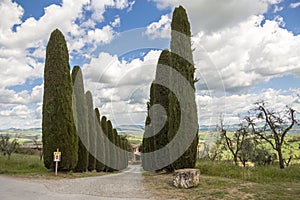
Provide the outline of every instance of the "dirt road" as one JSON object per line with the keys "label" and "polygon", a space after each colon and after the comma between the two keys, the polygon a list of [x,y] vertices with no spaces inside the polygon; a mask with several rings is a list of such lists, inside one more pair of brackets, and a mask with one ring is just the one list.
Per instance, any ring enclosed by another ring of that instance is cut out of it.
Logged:
{"label": "dirt road", "polygon": [[97,177],[91,177],[74,179],[52,180],[48,180],[24,179],[0,176],[0,199],[7,200],[33,200],[31,199],[40,200],[64,200],[68,199],[77,200],[127,200],[125,199],[135,200],[156,199],[143,187],[143,177],[141,173],[141,165],[131,165],[127,171],[121,173],[108,175]]}

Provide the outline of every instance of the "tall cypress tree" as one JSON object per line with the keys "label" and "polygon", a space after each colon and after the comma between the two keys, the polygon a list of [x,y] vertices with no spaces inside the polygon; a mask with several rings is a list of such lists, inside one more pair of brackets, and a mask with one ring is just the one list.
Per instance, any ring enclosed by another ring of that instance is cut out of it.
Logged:
{"label": "tall cypress tree", "polygon": [[[153,171],[157,169],[156,167],[155,158],[154,154],[153,153],[155,149],[155,137],[153,134],[155,130],[155,127],[152,122],[151,124],[150,108],[153,104],[154,94],[154,85],[152,82],[150,89],[150,100],[151,101],[147,102],[147,115],[145,123],[145,130],[143,139],[142,144],[142,165],[143,169],[149,171]],[[124,144],[125,146],[127,145],[125,144]]]}
{"label": "tall cypress tree", "polygon": [[[171,52],[164,50],[161,54],[157,65],[155,81],[159,83],[164,83],[172,87],[176,91],[172,91],[168,88],[154,82],[151,86],[150,91],[150,101],[148,104],[148,113],[145,124],[146,125],[142,147],[143,156],[142,154],[143,168],[146,170],[160,170],[164,169],[171,172],[175,169],[193,167],[195,166],[198,141],[198,128],[197,109],[195,100],[194,73],[195,71],[191,47],[191,37],[190,26],[185,9],[181,6],[174,10],[172,22],[171,26],[172,30],[171,41]],[[149,108],[155,104],[159,104],[165,109],[166,113],[154,112],[149,117]],[[168,143],[172,142],[175,136],[177,141],[171,145],[169,150],[164,148]],[[147,156],[147,153],[156,151],[161,150],[153,156]],[[162,127],[156,123],[162,121],[167,123]],[[168,163],[172,164],[165,166]]]}
{"label": "tall cypress tree", "polygon": [[96,153],[96,135],[97,133],[95,123],[95,114],[93,106],[93,100],[92,95],[90,91],[87,91],[86,94],[86,99],[88,116],[88,120],[89,136],[89,147],[88,170],[91,171],[95,169],[96,165],[96,157],[95,159]]}
{"label": "tall cypress tree", "polygon": [[105,148],[104,144],[103,131],[101,127],[100,117],[100,113],[98,108],[95,108],[95,120],[96,118],[95,124],[97,133],[96,144],[96,153],[97,157],[96,162],[96,170],[97,172],[104,171],[105,166],[104,164]]}
{"label": "tall cypress tree", "polygon": [[120,162],[120,154],[119,150],[118,146],[119,148],[118,134],[116,129],[114,127],[113,132],[114,141],[115,149],[115,156],[114,160],[115,166],[114,164],[115,168],[115,169],[119,170],[120,168],[119,164]]}
{"label": "tall cypress tree", "polygon": [[[109,168],[108,171],[110,172],[112,172],[116,169],[113,169],[113,167],[115,163],[115,149],[112,144],[109,149],[108,164]],[[114,138],[113,132],[113,128],[112,124],[110,120],[108,120],[107,123],[107,128],[108,138],[113,145],[115,143]]]}
{"label": "tall cypress tree", "polygon": [[[171,80],[178,92],[184,99],[183,105],[184,103],[189,102],[184,108],[179,104],[178,99],[174,93],[169,94],[169,126],[168,137],[170,142],[177,133],[181,125],[183,132],[182,137],[180,137],[182,144],[189,144],[190,142],[188,138],[194,138],[191,143],[182,156],[172,163],[172,169],[189,168],[195,167],[198,142],[198,128],[197,109],[195,99],[195,89],[194,85],[195,81],[194,74],[195,71],[191,46],[191,37],[190,24],[185,9],[181,6],[180,6],[174,10],[171,26],[172,31],[171,34],[171,67],[181,74],[190,85],[194,93],[189,93],[182,79],[175,79],[176,76],[171,73]],[[184,150],[179,145],[178,151]],[[185,119],[181,119],[182,115],[187,117]],[[173,151],[173,155],[177,155]]]}
{"label": "tall cypress tree", "polygon": [[68,50],[64,36],[57,28],[51,34],[46,50],[46,58],[44,72],[44,87],[42,127],[42,135],[44,159],[45,167],[49,169],[54,168],[53,153],[58,147],[62,154],[61,162],[59,162],[59,170],[71,170],[76,166],[78,157],[78,140],[72,110],[72,94],[73,90],[71,80],[70,71]]}
{"label": "tall cypress tree", "polygon": [[89,154],[87,149],[89,141],[88,128],[88,121],[87,108],[85,96],[83,80],[81,68],[78,66],[74,66],[72,71],[73,91],[73,113],[76,124],[76,128],[78,137],[78,162],[75,171],[81,172],[85,172],[87,170],[88,164],[88,156]]}
{"label": "tall cypress tree", "polygon": [[104,140],[105,154],[105,164],[104,171],[109,171],[109,165],[108,165],[110,157],[110,153],[109,144],[107,143],[108,135],[107,119],[106,116],[102,116],[101,121],[101,128],[103,132],[103,136],[107,138]]}
{"label": "tall cypress tree", "polygon": [[[157,110],[153,111],[150,119],[149,112],[146,120],[146,124],[145,137],[148,137],[143,139],[144,142],[143,147],[145,147],[143,153],[152,152],[160,149],[164,147],[168,144],[168,129],[169,125],[168,121],[169,105],[169,96],[170,90],[164,86],[154,82],[151,86],[150,91],[150,101],[148,105],[148,110],[152,105],[158,104],[163,106]],[[164,169],[162,162],[166,163],[169,158],[168,151],[158,151],[155,155],[151,155],[147,156],[143,154],[146,163],[143,164],[144,168],[151,171],[155,170],[158,171]],[[167,50],[163,50],[159,58],[157,66],[156,73],[155,81],[164,82],[169,80],[169,74],[165,74],[166,69],[170,64],[170,52]],[[167,167],[166,169],[168,172],[169,170]]]}

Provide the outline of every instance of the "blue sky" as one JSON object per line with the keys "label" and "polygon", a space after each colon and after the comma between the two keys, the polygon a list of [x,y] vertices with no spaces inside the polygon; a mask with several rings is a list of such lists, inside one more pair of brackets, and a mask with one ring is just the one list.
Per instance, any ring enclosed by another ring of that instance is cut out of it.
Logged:
{"label": "blue sky", "polygon": [[238,123],[238,115],[251,109],[256,101],[263,99],[275,110],[290,105],[300,112],[300,103],[297,96],[300,92],[300,0],[230,0],[226,1],[210,0],[103,0],[1,0],[0,5],[0,66],[1,70],[0,79],[0,129],[13,127],[20,128],[41,127],[41,119],[43,88],[43,77],[45,50],[51,31],[58,28],[65,34],[70,54],[70,66],[78,65],[82,67],[85,80],[85,88],[93,93],[95,106],[100,108],[101,113],[107,115],[113,122],[115,126],[126,124],[144,124],[146,112],[146,103],[149,97],[149,87],[154,77],[156,64],[161,50],[169,47],[171,18],[173,9],[180,4],[186,8],[191,24],[193,36],[194,60],[196,68],[196,75],[200,80],[197,84],[196,96],[200,125],[215,125],[221,112],[225,115],[225,123]]}

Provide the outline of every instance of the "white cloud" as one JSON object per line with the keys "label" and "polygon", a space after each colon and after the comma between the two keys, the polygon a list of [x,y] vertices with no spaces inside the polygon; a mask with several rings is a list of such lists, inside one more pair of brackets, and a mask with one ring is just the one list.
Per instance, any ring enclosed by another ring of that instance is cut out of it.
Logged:
{"label": "white cloud", "polygon": [[296,8],[300,6],[300,2],[294,2],[296,3],[292,3],[288,6],[291,8]]}
{"label": "white cloud", "polygon": [[214,90],[229,91],[234,91],[249,87],[259,83],[266,82],[272,78],[290,74],[300,76],[300,57],[298,53],[300,50],[300,35],[296,36],[289,32],[285,29],[280,27],[281,20],[274,21],[266,20],[263,26],[260,25],[263,19],[263,16],[253,16],[234,27],[225,29],[221,31],[209,34],[200,33],[193,38],[195,50],[194,55],[194,59],[198,70],[196,72],[198,77],[200,77],[200,87],[205,88],[205,84],[210,89]]}
{"label": "white cloud", "polygon": [[239,23],[245,20],[252,15],[257,15],[265,13],[268,9],[268,6],[272,4],[278,4],[281,0],[231,0],[224,1],[214,0],[199,0],[191,2],[191,0],[150,0],[156,3],[159,8],[174,7],[180,5],[186,8],[188,14],[192,25],[192,31],[196,33],[200,31],[210,32],[215,31],[234,26]]}
{"label": "white cloud", "polygon": [[[0,4],[0,18],[2,19],[0,22],[0,27],[1,33],[5,32],[13,28],[14,25],[17,24],[21,23],[21,18],[24,12],[23,8],[17,5],[19,4],[12,2],[9,0],[3,0]],[[3,36],[3,34],[1,34],[0,37],[0,46],[1,44],[1,39]],[[3,20],[4,19],[6,20]]]}
{"label": "white cloud", "polygon": [[149,97],[150,85],[154,78],[158,58],[160,54],[160,51],[150,51],[142,60],[137,58],[129,62],[122,60],[120,61],[116,55],[111,55],[107,53],[100,53],[98,57],[92,59],[90,63],[83,66],[83,72],[85,83],[85,89],[91,91],[94,97],[94,101],[95,107],[100,107],[101,113],[107,116],[114,121],[120,123],[135,122],[135,124],[141,124],[144,120],[146,109],[146,103]]}
{"label": "white cloud", "polygon": [[93,12],[92,15],[92,19],[97,22],[103,22],[104,18],[103,14],[104,14],[106,8],[109,7],[118,9],[122,10],[126,8],[127,8],[130,10],[135,2],[136,1],[120,0],[104,0],[98,1],[100,0],[91,0],[91,4],[90,8]]}
{"label": "white cloud", "polygon": [[273,13],[276,13],[281,11],[285,8],[283,6],[279,7],[281,6],[275,5]]}
{"label": "white cloud", "polygon": [[113,38],[114,32],[111,26],[105,26],[101,29],[96,28],[98,29],[88,31],[87,36],[87,42],[92,43],[96,43],[96,44],[100,43],[104,43],[106,44],[110,43]]}
{"label": "white cloud", "polygon": [[160,51],[150,51],[144,58],[144,60],[139,59],[135,59],[130,62],[129,63],[123,60],[121,62],[116,55],[111,55],[107,53],[101,52],[98,57],[92,59],[90,63],[83,66],[83,72],[85,80],[89,80],[92,82],[100,83],[121,84],[128,84],[126,85],[142,83],[151,81],[154,77],[154,73],[156,64],[160,53]]}
{"label": "white cloud", "polygon": [[121,22],[121,20],[119,16],[117,17],[116,17],[114,21],[110,23],[112,27],[119,27]]}
{"label": "white cloud", "polygon": [[[65,36],[72,58],[72,53],[84,53],[81,49],[85,47],[93,49],[100,43],[105,44],[109,43],[113,38],[115,33],[110,26],[99,27],[95,28],[96,22],[90,19],[85,19],[83,12],[90,7],[95,6],[90,4],[90,0],[78,0],[75,4],[73,0],[64,0],[61,5],[56,5],[52,4],[45,8],[45,14],[38,19],[31,17],[22,22],[21,19],[24,13],[24,9],[15,2],[8,0],[4,0],[0,2],[0,18],[6,20],[0,20],[0,69],[2,72],[0,75],[0,89],[1,93],[0,102],[1,106],[0,111],[4,111],[11,114],[13,109],[8,107],[12,106],[15,107],[16,105],[25,106],[31,105],[30,108],[40,104],[42,100],[42,86],[37,86],[33,88],[31,92],[26,90],[19,92],[6,89],[13,86],[25,84],[27,80],[32,80],[43,77],[44,68],[45,48],[51,31],[58,27]],[[135,3],[124,0],[109,1],[92,1],[95,2],[100,2],[102,9],[98,14],[102,15],[108,7],[112,8],[123,9],[130,7]],[[42,113],[37,114],[38,110],[29,110],[33,112],[27,116],[28,122],[32,121],[36,125],[40,126],[40,119],[34,118]],[[12,126],[19,126],[19,119],[13,120],[5,119],[1,117],[0,121],[4,121]],[[118,25],[118,19],[115,19],[114,26]],[[28,126],[22,121],[21,126]],[[2,110],[2,108],[10,108],[8,110]],[[0,127],[5,124],[0,123]],[[97,10],[91,10],[92,13]]]}
{"label": "white cloud", "polygon": [[298,111],[300,110],[300,102],[298,101],[298,97],[299,91],[295,91],[291,90],[287,91],[281,90],[267,89],[262,91],[258,94],[251,93],[247,94],[234,95],[222,96],[221,97],[211,96],[207,94],[201,94],[197,95],[198,114],[202,125],[209,125],[213,126],[217,124],[220,114],[224,114],[224,119],[227,125],[239,123],[240,117],[244,117],[247,113],[249,111],[255,107],[255,103],[261,100],[264,100],[268,108],[275,111],[282,111],[286,105],[290,105],[293,108]]}
{"label": "white cloud", "polygon": [[152,39],[163,38],[170,38],[171,32],[171,17],[168,13],[167,15],[162,15],[159,21],[158,22],[154,22],[149,25],[146,30],[145,33],[147,35]]}

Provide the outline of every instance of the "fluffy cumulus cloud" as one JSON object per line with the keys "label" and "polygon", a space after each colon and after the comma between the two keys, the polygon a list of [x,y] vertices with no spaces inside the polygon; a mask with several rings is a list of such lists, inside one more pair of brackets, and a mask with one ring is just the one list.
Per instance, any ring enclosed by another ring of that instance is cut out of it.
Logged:
{"label": "fluffy cumulus cloud", "polygon": [[[18,128],[27,127],[41,127],[41,120],[43,85],[38,84],[29,89],[19,89],[29,80],[35,80],[43,76],[45,49],[50,32],[57,27],[64,33],[67,41],[71,59],[78,57],[85,59],[83,73],[85,81],[85,88],[93,93],[95,107],[99,107],[102,113],[110,118],[115,125],[126,124],[144,124],[146,112],[146,103],[149,97],[150,84],[155,75],[155,69],[160,51],[151,51],[137,58],[124,60],[117,55],[97,50],[103,45],[113,44],[114,39],[123,35],[115,32],[116,28],[122,26],[122,18],[116,14],[110,22],[105,19],[105,13],[108,8],[130,11],[136,1],[130,0],[105,0],[101,1],[93,0],[63,0],[61,5],[51,5],[45,8],[45,14],[38,19],[31,17],[22,20],[25,11],[20,5],[10,0],[1,0],[0,5],[0,18],[5,20],[0,20],[0,94],[0,127],[14,126]],[[159,9],[183,5],[187,10],[192,27],[193,37],[194,59],[196,67],[196,77],[201,80],[197,83],[196,98],[201,125],[216,125],[219,114],[224,113],[227,123],[237,123],[239,116],[251,109],[256,101],[263,99],[276,109],[290,104],[296,109],[300,110],[300,103],[297,95],[300,91],[296,89],[284,90],[267,89],[257,93],[248,93],[248,89],[277,77],[288,75],[300,76],[300,35],[296,35],[285,29],[284,18],[277,16],[273,20],[264,18],[263,14],[267,12],[272,4],[272,13],[277,13],[283,9],[279,4],[282,0],[230,0],[226,1],[212,0],[148,0],[156,3]],[[170,37],[171,13],[162,15],[159,20],[148,25],[144,33],[154,42],[158,39]],[[129,41],[116,45],[117,50],[126,45],[126,49],[138,49],[141,42],[131,43],[136,37],[132,36]],[[291,3],[290,8],[297,8],[300,3]],[[18,90],[12,90],[17,86]]]}
{"label": "fluffy cumulus cloud", "polygon": [[174,7],[180,5],[184,6],[188,10],[188,14],[193,25],[193,31],[197,33],[199,31],[211,32],[230,27],[236,25],[236,24],[245,20],[252,15],[257,15],[265,13],[268,9],[269,5],[278,4],[282,0],[238,0],[240,1],[232,0],[225,1],[213,0],[199,0],[191,2],[191,0],[150,0],[157,3],[158,8]]}
{"label": "fluffy cumulus cloud", "polygon": [[238,124],[243,117],[252,109],[255,108],[255,103],[264,100],[268,109],[278,111],[283,111],[287,105],[298,111],[300,110],[300,104],[298,95],[300,91],[290,90],[281,90],[267,89],[262,91],[258,94],[253,93],[243,94],[238,94],[218,97],[207,94],[199,94],[196,99],[198,107],[199,117],[202,125],[207,125],[214,126],[218,123],[219,117],[221,114],[224,116],[225,124],[227,125],[234,124]]}
{"label": "fluffy cumulus cloud", "polygon": [[169,14],[165,15],[162,15],[159,21],[158,22],[154,22],[149,25],[146,30],[145,33],[147,35],[152,39],[163,38],[169,38],[171,34],[171,15]]}
{"label": "fluffy cumulus cloud", "polygon": [[[34,122],[33,126],[41,126],[41,120],[36,113],[42,100],[42,85],[38,85],[32,88],[21,89],[16,90],[8,89],[12,87],[22,88],[28,80],[34,80],[43,76],[44,65],[45,49],[51,31],[58,27],[63,32],[67,41],[70,53],[72,58],[78,55],[84,57],[88,57],[87,53],[89,50],[93,51],[96,45],[107,44],[112,41],[115,35],[113,28],[120,25],[120,18],[117,18],[107,25],[100,27],[96,27],[96,23],[100,20],[104,20],[103,15],[107,8],[126,9],[130,9],[133,5],[135,1],[119,0],[98,1],[82,0],[77,0],[75,4],[73,0],[63,0],[61,5],[52,4],[44,8],[44,14],[38,18],[30,17],[22,20],[25,10],[16,2],[9,0],[4,0],[0,2],[0,18],[5,20],[0,20],[0,69],[2,72],[0,75],[0,88],[1,92],[0,105],[0,119],[4,124],[8,122],[7,114],[15,112],[26,107],[29,113],[27,118]],[[85,12],[91,12],[92,16],[96,11],[98,16],[86,19]],[[22,127],[22,123],[17,123],[18,121],[11,120],[11,126],[15,126]]]}
{"label": "fluffy cumulus cloud", "polygon": [[101,112],[109,117],[116,123],[142,124],[144,120],[146,109],[146,103],[149,97],[149,93],[150,85],[154,78],[156,66],[160,51],[155,51],[153,50],[146,54],[143,59],[137,58],[130,61],[119,60],[117,56],[102,52],[96,57],[90,60],[91,62],[83,66],[83,73],[85,81],[85,88],[93,93],[95,106],[100,108]]}
{"label": "fluffy cumulus cloud", "polygon": [[296,8],[300,6],[300,2],[295,2],[297,3],[291,3],[289,6],[292,8]]}
{"label": "fluffy cumulus cloud", "polygon": [[291,74],[300,76],[300,57],[298,53],[300,50],[300,35],[296,36],[285,29],[280,27],[280,22],[267,20],[262,24],[263,16],[252,16],[245,21],[232,28],[225,29],[211,34],[200,33],[194,39],[194,45],[196,49],[194,53],[195,60],[198,70],[198,76],[205,78],[206,83],[201,82],[203,88],[205,84],[210,88],[225,90],[229,92],[240,90],[244,88],[250,87],[256,84],[266,82],[273,78]]}

